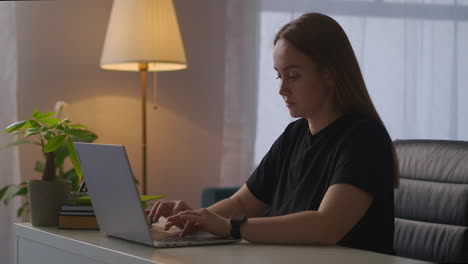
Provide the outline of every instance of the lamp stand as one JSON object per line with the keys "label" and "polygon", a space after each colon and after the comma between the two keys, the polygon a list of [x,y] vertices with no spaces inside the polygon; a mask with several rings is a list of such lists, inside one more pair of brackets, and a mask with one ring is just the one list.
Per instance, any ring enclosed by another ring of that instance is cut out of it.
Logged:
{"label": "lamp stand", "polygon": [[147,95],[146,88],[147,80],[148,64],[146,63],[139,63],[139,69],[141,73],[142,87],[141,94],[142,92],[142,149],[142,189],[143,195],[147,195],[147,149],[146,118],[146,93]]}

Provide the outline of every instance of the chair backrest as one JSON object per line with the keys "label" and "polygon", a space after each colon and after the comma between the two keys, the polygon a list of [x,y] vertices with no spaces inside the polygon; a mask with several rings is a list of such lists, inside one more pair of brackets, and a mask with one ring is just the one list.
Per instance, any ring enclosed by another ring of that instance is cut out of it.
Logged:
{"label": "chair backrest", "polygon": [[395,189],[395,231],[394,248],[398,255],[429,261],[468,263],[468,142],[460,141],[434,140],[396,140],[394,143],[398,159],[401,179],[399,188]]}
{"label": "chair backrest", "polygon": [[202,193],[201,207],[206,208],[224,199],[231,197],[240,187],[208,187],[203,190]]}

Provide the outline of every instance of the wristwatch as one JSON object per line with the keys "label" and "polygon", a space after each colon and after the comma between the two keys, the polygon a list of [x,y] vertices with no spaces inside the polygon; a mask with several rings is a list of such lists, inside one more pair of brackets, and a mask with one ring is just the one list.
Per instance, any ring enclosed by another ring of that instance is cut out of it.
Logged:
{"label": "wristwatch", "polygon": [[231,229],[230,233],[232,238],[239,239],[241,239],[241,234],[240,229],[243,224],[247,221],[247,217],[243,216],[245,217],[231,217],[230,219]]}

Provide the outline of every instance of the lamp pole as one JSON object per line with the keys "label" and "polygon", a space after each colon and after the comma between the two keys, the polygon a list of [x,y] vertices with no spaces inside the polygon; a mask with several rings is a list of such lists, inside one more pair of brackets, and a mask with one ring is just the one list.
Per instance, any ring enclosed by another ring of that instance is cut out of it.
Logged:
{"label": "lamp pole", "polygon": [[146,115],[146,93],[147,95],[146,88],[147,80],[148,64],[146,63],[139,63],[139,69],[141,73],[142,87],[141,91],[142,95],[142,103],[141,101],[142,109],[142,191],[145,196],[147,193],[147,135],[146,130],[147,132],[146,123],[147,120]]}

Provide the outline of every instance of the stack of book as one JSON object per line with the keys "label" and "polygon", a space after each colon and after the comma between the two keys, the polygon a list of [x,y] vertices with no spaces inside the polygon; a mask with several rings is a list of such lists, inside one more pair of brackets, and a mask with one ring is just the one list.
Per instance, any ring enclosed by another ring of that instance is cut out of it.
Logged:
{"label": "stack of book", "polygon": [[[151,205],[159,199],[164,198],[165,198],[165,196],[157,195],[159,196],[153,195],[140,195],[140,200],[141,204],[143,207],[147,207]],[[77,197],[75,200],[76,205],[87,205],[91,206],[92,204],[90,196],[85,196],[81,197]]]}
{"label": "stack of book", "polygon": [[59,218],[59,223],[58,228],[67,229],[99,229],[98,223],[93,209],[92,205],[63,205],[60,207]]}
{"label": "stack of book", "polygon": [[[99,229],[98,223],[94,211],[91,201],[91,197],[87,196],[75,198],[75,205],[61,205],[59,215],[59,223],[58,228],[65,229]],[[166,196],[145,195],[141,195],[140,198],[141,204],[143,208],[148,208],[157,200],[165,197]]]}

